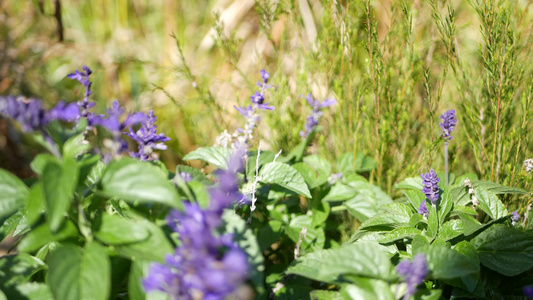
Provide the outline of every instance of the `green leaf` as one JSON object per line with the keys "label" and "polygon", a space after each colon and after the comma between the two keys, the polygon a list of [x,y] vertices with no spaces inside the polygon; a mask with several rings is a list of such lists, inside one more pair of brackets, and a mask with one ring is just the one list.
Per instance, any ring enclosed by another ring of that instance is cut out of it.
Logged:
{"label": "green leaf", "polygon": [[412,207],[415,211],[418,211],[418,209],[421,203],[426,200],[426,196],[420,191],[422,190],[404,190],[403,193],[407,198]]}
{"label": "green leaf", "polygon": [[336,182],[331,188],[328,194],[324,197],[323,201],[339,201],[346,200],[354,198],[357,194],[357,189],[349,185],[341,183],[342,182]]}
{"label": "green leaf", "polygon": [[50,254],[49,263],[48,281],[53,295],[56,300],[69,300],[73,299],[88,300],[99,300],[108,298],[110,290],[110,276],[111,272],[110,261],[105,249],[96,242],[91,242],[86,245],[84,249],[71,245],[62,246],[58,248]]}
{"label": "green leaf", "polygon": [[201,147],[189,153],[183,157],[183,160],[199,160],[204,161],[219,168],[224,169],[228,169],[228,163],[232,152],[230,149],[219,147]]}
{"label": "green leaf", "polygon": [[328,179],[328,175],[321,171],[317,171],[307,164],[308,163],[300,162],[291,166],[298,171],[308,185],[310,189],[312,189],[322,185],[326,183]]}
{"label": "green leaf", "polygon": [[311,131],[306,138],[306,139],[301,142],[290,152],[284,157],[280,157],[279,161],[285,163],[293,162],[294,163],[301,162],[303,156],[306,148],[311,142],[318,130],[319,130],[320,126]]}
{"label": "green leaf", "polygon": [[306,227],[307,231],[305,238],[302,240],[301,249],[304,250],[311,250],[311,249],[315,251],[323,249],[325,242],[325,234],[323,228],[317,227],[312,226],[312,217],[308,215],[299,215],[291,219],[288,227],[286,228],[286,232],[293,242],[297,243],[299,239],[303,227]]}
{"label": "green leaf", "polygon": [[259,295],[255,295],[260,297],[266,293],[266,290],[264,286],[264,272],[265,270],[263,254],[260,248],[256,237],[252,231],[247,225],[245,221],[238,216],[231,210],[225,210],[221,219],[224,221],[224,233],[228,233],[233,234],[235,243],[245,252],[248,258],[249,266],[250,264],[252,270],[251,275],[251,279],[254,285],[255,289]]}
{"label": "green leaf", "polygon": [[315,227],[320,225],[325,222],[328,218],[330,211],[330,206],[328,202],[324,201],[322,201],[321,197],[316,197],[316,195],[312,201],[312,225]]}
{"label": "green leaf", "polygon": [[344,285],[341,290],[341,293],[344,297],[344,299],[354,299],[377,300],[394,300],[395,298],[388,283],[382,280],[358,277],[358,278],[351,279],[355,283],[353,284]]}
{"label": "green leaf", "polygon": [[458,216],[459,216],[462,223],[463,231],[463,235],[467,236],[473,233],[482,227],[481,223],[471,216],[471,215],[463,213],[459,213]]}
{"label": "green leaf", "polygon": [[63,156],[65,157],[69,157],[74,158],[81,154],[82,154],[88,151],[92,148],[91,144],[87,141],[85,139],[85,133],[81,133],[81,134],[76,135],[68,139],[63,146]]}
{"label": "green leaf", "polygon": [[395,229],[388,233],[378,240],[379,243],[389,243],[393,242],[397,240],[409,239],[413,239],[416,236],[421,234],[421,231],[415,228],[409,227],[401,227]]}
{"label": "green leaf", "polygon": [[480,180],[478,181],[473,181],[472,184],[475,190],[478,188],[482,188],[494,194],[527,194],[527,191],[520,188],[510,187],[504,186],[497,183],[492,182],[488,181]]}
{"label": "green leaf", "polygon": [[26,253],[21,253],[14,255],[8,255],[0,257],[0,290],[4,292],[7,299],[24,299],[22,294],[17,288],[18,285],[29,282],[32,276],[41,270],[45,268],[44,262]]}
{"label": "green leaf", "polygon": [[330,163],[324,158],[317,155],[311,155],[303,158],[303,162],[309,165],[314,169],[323,173],[327,174],[331,174],[331,170],[332,168]]}
{"label": "green leaf", "polygon": [[40,218],[41,214],[45,212],[45,204],[43,187],[42,182],[38,182],[32,186],[28,195],[26,199],[26,207],[24,211],[25,216],[29,225],[33,225]]}
{"label": "green leaf", "polygon": [[439,224],[443,224],[444,223],[453,207],[453,201],[451,197],[451,194],[448,187],[444,187],[443,192],[440,196],[440,200],[439,200],[437,208],[438,212]]}
{"label": "green leaf", "polygon": [[24,204],[24,200],[27,196],[28,192],[28,189],[24,183],[19,179],[7,171],[0,168],[0,219],[10,216],[20,208]]}
{"label": "green leaf", "polygon": [[530,232],[524,232],[502,225],[494,225],[474,238],[471,242],[477,249],[481,263],[487,267],[506,276],[514,276],[533,268],[533,234]]}
{"label": "green leaf", "polygon": [[276,184],[282,187],[292,191],[298,194],[303,195],[308,198],[312,198],[310,192],[306,184],[304,179],[298,171],[289,165],[284,163],[277,162],[273,162],[265,165],[262,169],[260,173],[260,181],[265,184]]}
{"label": "green leaf", "polygon": [[104,173],[101,180],[102,191],[109,197],[118,197],[127,201],[133,202],[137,201],[147,203],[161,203],[176,208],[181,208],[182,204],[179,198],[176,190],[172,183],[167,179],[167,175],[164,171],[148,162],[144,162],[129,158],[123,158],[109,164]]}
{"label": "green leaf", "polygon": [[209,204],[210,198],[206,185],[196,181],[191,181],[187,183],[194,197],[194,201],[195,201],[199,204],[201,208],[207,208]]}
{"label": "green leaf", "polygon": [[13,232],[20,222],[23,216],[22,212],[18,212],[8,217],[0,227],[0,242],[3,240]]}
{"label": "green leaf", "polygon": [[153,223],[146,220],[139,220],[138,225],[143,227],[149,231],[148,239],[135,243],[114,246],[115,251],[121,256],[132,260],[141,259],[141,260],[158,261],[163,262],[166,255],[173,252],[173,247],[161,229]]}
{"label": "green leaf", "polygon": [[454,205],[452,212],[451,211],[450,216],[457,216],[462,213],[463,214],[471,215],[473,216],[477,216],[478,214],[476,210],[470,207]]}
{"label": "green leaf", "polygon": [[460,220],[454,219],[445,223],[440,226],[437,238],[442,240],[447,241],[462,234],[463,232],[463,224]]}
{"label": "green leaf", "polygon": [[409,224],[410,218],[405,216],[388,213],[380,213],[365,221],[360,225],[359,229],[385,230],[402,227],[406,227]]}
{"label": "green leaf", "polygon": [[199,170],[193,167],[184,165],[178,165],[176,168],[176,176],[180,173],[184,172],[189,174],[192,176],[193,180],[206,184],[206,183],[210,183],[209,179]]}
{"label": "green leaf", "polygon": [[307,254],[299,259],[291,266],[287,270],[287,274],[295,274],[315,280],[326,282],[335,282],[341,279],[342,275],[353,275],[385,280],[394,280],[397,276],[391,263],[388,256],[380,245],[374,242],[358,242],[353,244],[345,245],[340,248],[323,250]]}
{"label": "green leaf", "polygon": [[43,283],[32,282],[28,282],[17,286],[16,288],[20,293],[25,300],[54,300],[51,292],[49,286]]}
{"label": "green leaf", "polygon": [[105,213],[92,223],[92,230],[95,237],[103,243],[111,245],[118,245],[139,242],[148,238],[149,230],[144,225],[145,223],[124,218],[116,214],[112,215],[106,214]]}
{"label": "green leaf", "polygon": [[476,261],[465,256],[453,250],[441,245],[433,244],[419,249],[420,253],[424,253],[426,257],[428,268],[431,278],[436,279],[451,279],[456,278],[473,273],[479,272],[480,268]]}
{"label": "green leaf", "polygon": [[[457,252],[461,254],[466,257],[473,262],[473,264],[479,265],[480,261],[478,253],[476,252],[476,248],[469,242],[463,241],[455,245],[453,249]],[[449,283],[452,285],[457,286],[461,288],[464,288],[470,292],[474,292],[479,281],[480,277],[480,273],[473,273],[471,274],[465,275],[461,277],[459,282],[455,280]]]}
{"label": "green leaf", "polygon": [[422,181],[421,177],[414,177],[410,178],[407,178],[400,182],[395,185],[394,184],[394,189],[399,189],[414,190],[421,191],[423,187]]}
{"label": "green leaf", "polygon": [[61,241],[70,238],[74,238],[78,236],[78,231],[75,225],[69,220],[64,223],[64,225],[56,232],[52,232],[47,224],[42,224],[31,231],[21,240],[17,247],[18,251],[23,252],[33,252],[37,250],[47,244],[51,242],[57,241]]}
{"label": "green leaf", "polygon": [[44,168],[49,162],[54,162],[60,164],[60,162],[58,158],[50,154],[46,153],[41,153],[36,156],[30,164],[31,169],[37,174],[41,176],[42,176]]}
{"label": "green leaf", "polygon": [[47,164],[44,169],[42,179],[44,196],[46,207],[46,211],[49,225],[52,232],[56,232],[58,230],[65,219],[65,214],[70,207],[74,192],[76,187],[78,175],[78,167],[75,161],[71,158],[66,158],[62,165],[52,161]]}
{"label": "green leaf", "polygon": [[481,187],[474,188],[474,195],[478,198],[479,202],[479,207],[488,215],[494,220],[507,216],[509,214],[505,206],[497,196],[493,193]]}
{"label": "green leaf", "polygon": [[437,213],[435,208],[433,205],[427,204],[428,212],[429,212],[428,219],[428,229],[426,233],[426,234],[430,239],[434,239],[436,236],[438,231],[439,223]]}

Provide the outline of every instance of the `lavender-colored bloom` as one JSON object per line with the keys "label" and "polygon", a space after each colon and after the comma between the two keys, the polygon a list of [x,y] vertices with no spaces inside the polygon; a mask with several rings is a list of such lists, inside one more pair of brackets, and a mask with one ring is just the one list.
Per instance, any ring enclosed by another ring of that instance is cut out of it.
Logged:
{"label": "lavender-colored bloom", "polygon": [[440,180],[436,173],[432,168],[427,174],[421,174],[422,182],[423,186],[422,191],[426,196],[427,199],[431,201],[433,205],[437,205],[436,204],[439,198],[439,190],[438,183]]}
{"label": "lavender-colored bloom", "polygon": [[418,214],[422,215],[426,219],[429,213],[429,212],[427,208],[426,200],[424,199],[420,204],[420,205],[418,209]]}
{"label": "lavender-colored bloom", "polygon": [[181,172],[177,174],[176,173],[176,177],[182,178],[181,179],[185,182],[189,182],[193,180],[193,176],[190,173],[186,172]]}
{"label": "lavender-colored bloom", "polygon": [[249,274],[249,266],[247,256],[234,242],[231,234],[216,234],[216,230],[220,227],[223,210],[242,197],[238,189],[238,181],[235,172],[242,168],[242,157],[231,157],[228,170],[220,170],[217,174],[219,181],[217,185],[209,189],[210,201],[208,208],[202,210],[197,203],[185,203],[184,211],[171,211],[167,217],[167,221],[171,229],[178,233],[182,244],[175,249],[174,253],[167,256],[164,264],[155,264],[150,268],[148,276],[143,280],[143,285],[146,292],[158,290],[168,293],[172,299],[224,299],[238,288],[247,278]]}
{"label": "lavender-colored bloom", "polygon": [[313,129],[317,126],[319,121],[323,114],[321,110],[325,107],[328,107],[336,103],[336,99],[330,99],[326,98],[323,102],[313,99],[312,95],[309,93],[306,99],[313,109],[311,115],[307,117],[306,122],[304,126],[304,130],[299,133],[302,138],[306,138]]}
{"label": "lavender-colored bloom", "polygon": [[29,132],[36,131],[43,128],[48,123],[49,119],[40,99],[31,99],[17,98],[13,96],[8,96],[6,97],[0,97],[0,114],[4,116],[12,119],[19,123],[23,132]]}
{"label": "lavender-colored bloom", "polygon": [[92,72],[88,66],[84,65],[81,72],[77,70],[73,73],[66,75],[70,79],[76,80],[79,82],[85,87],[85,91],[84,98],[76,103],[81,111],[80,116],[88,119],[90,125],[92,125],[93,119],[96,116],[93,114],[88,112],[88,109],[96,105],[94,102],[89,102],[89,98],[92,94],[91,87],[92,83],[89,78]]}
{"label": "lavender-colored bloom", "polygon": [[457,118],[456,120],[455,110],[447,110],[440,118],[442,119],[442,123],[439,123],[440,128],[441,126],[442,132],[442,137],[447,141],[452,139],[451,133],[455,127],[456,126]]}
{"label": "lavender-colored bloom", "polygon": [[416,294],[416,287],[422,283],[427,275],[427,262],[425,257],[421,252],[414,257],[412,262],[405,260],[401,262],[396,266],[396,270],[400,276],[404,277],[405,281],[407,284],[407,293],[404,297],[404,299],[409,299],[410,296]]}
{"label": "lavender-colored bloom", "polygon": [[64,101],[60,101],[54,108],[49,111],[48,116],[49,120],[60,120],[70,122],[74,122],[80,118],[80,111],[77,103],[70,103],[68,104]]}
{"label": "lavender-colored bloom", "polygon": [[515,211],[511,213],[511,218],[510,218],[512,222],[512,225],[515,226],[518,222],[520,219],[520,213],[519,215],[518,211]]}
{"label": "lavender-colored bloom", "polygon": [[247,149],[249,141],[252,139],[254,130],[260,120],[257,110],[261,109],[266,110],[274,110],[274,107],[269,105],[269,103],[264,103],[265,99],[265,91],[273,86],[267,83],[270,76],[265,70],[261,70],[262,81],[256,84],[261,87],[261,91],[256,91],[250,98],[252,104],[244,107],[239,107],[235,106],[235,108],[241,115],[245,117],[246,121],[244,129],[238,128],[231,138],[237,139],[232,146],[234,150],[241,149]]}
{"label": "lavender-colored bloom", "polygon": [[533,286],[525,286],[523,289],[524,295],[528,297],[528,298],[533,300]]}
{"label": "lavender-colored bloom", "polygon": [[139,144],[137,153],[133,152],[131,156],[139,159],[145,161],[154,159],[153,158],[152,154],[154,149],[162,150],[166,150],[167,146],[162,143],[169,141],[171,139],[162,134],[157,134],[157,126],[155,123],[157,118],[154,114],[153,110],[151,110],[141,123],[141,128],[135,132],[130,126],[130,132],[126,134],[136,141]]}
{"label": "lavender-colored bloom", "polygon": [[120,106],[119,101],[114,101],[111,108],[107,109],[107,117],[100,116],[96,116],[93,120],[93,124],[102,126],[110,132],[113,138],[112,144],[110,147],[112,151],[112,155],[116,156],[127,149],[127,143],[122,138],[123,131],[124,129],[142,122],[146,119],[146,115],[139,112],[127,115],[123,122],[122,117],[125,111]]}

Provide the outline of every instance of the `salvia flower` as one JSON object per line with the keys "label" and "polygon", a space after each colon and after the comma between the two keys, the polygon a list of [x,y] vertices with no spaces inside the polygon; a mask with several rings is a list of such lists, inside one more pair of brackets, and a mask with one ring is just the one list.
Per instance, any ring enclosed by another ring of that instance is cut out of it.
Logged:
{"label": "salvia flower", "polygon": [[429,172],[425,174],[421,174],[422,182],[423,186],[422,191],[426,196],[427,199],[431,201],[433,205],[437,205],[436,204],[439,198],[439,190],[438,183],[440,180],[436,173],[432,168]]}
{"label": "salvia flower", "polygon": [[138,152],[132,152],[130,155],[135,158],[145,161],[154,159],[153,156],[153,149],[162,150],[166,150],[167,146],[163,144],[171,139],[162,134],[157,134],[157,126],[155,123],[157,118],[154,114],[153,110],[151,110],[141,123],[141,127],[135,132],[130,126],[129,131],[131,132],[125,133],[138,143]]}
{"label": "salvia flower", "polygon": [[[235,108],[241,115],[245,117],[246,121],[244,128],[238,128],[231,137],[235,141],[231,147],[235,150],[243,148],[248,148],[249,141],[253,138],[253,133],[255,128],[260,120],[258,112],[259,109],[268,110],[274,110],[274,107],[269,105],[269,103],[265,103],[265,91],[273,86],[267,83],[270,76],[265,70],[261,70],[260,72],[262,80],[256,83],[262,89],[254,93],[250,98],[252,104],[244,107],[239,107],[235,106]],[[223,140],[227,138],[224,132],[221,137],[217,138],[217,144],[222,145]]]}
{"label": "salvia flower", "polygon": [[424,280],[427,275],[427,262],[425,257],[422,253],[418,253],[420,254],[415,255],[412,262],[405,260],[401,262],[396,266],[396,270],[400,276],[402,276],[407,284],[407,292],[403,299],[409,299],[410,296],[415,294],[417,286],[421,284]]}
{"label": "salvia flower", "polygon": [[235,244],[231,234],[217,234],[217,230],[221,224],[221,217],[224,209],[242,197],[238,189],[238,180],[234,172],[242,167],[242,157],[235,157],[230,160],[228,170],[221,170],[216,174],[220,183],[209,189],[210,203],[206,209],[202,209],[196,203],[185,203],[184,211],[171,211],[167,217],[167,221],[171,229],[178,233],[182,244],[175,249],[174,253],[167,255],[164,264],[156,263],[150,267],[147,277],[143,279],[143,286],[146,292],[157,290],[165,292],[173,299],[224,299],[235,291],[249,277],[249,266],[246,254]]}
{"label": "salvia flower", "polygon": [[512,222],[512,225],[515,226],[518,222],[520,219],[520,213],[519,215],[518,211],[515,211],[511,213],[511,218],[510,218]]}
{"label": "salvia flower", "polygon": [[69,79],[77,80],[79,82],[85,87],[85,91],[83,99],[77,102],[80,109],[80,116],[88,119],[90,125],[92,125],[92,121],[95,116],[93,113],[89,113],[87,110],[95,106],[95,102],[89,102],[89,98],[92,93],[91,87],[92,83],[89,78],[92,72],[88,66],[84,65],[81,71],[76,70],[75,72],[67,75]]}
{"label": "salvia flower", "polygon": [[118,101],[114,101],[111,108],[107,109],[107,117],[101,116],[96,116],[93,120],[93,125],[99,125],[108,130],[111,134],[113,138],[112,142],[108,146],[112,151],[112,155],[116,156],[127,149],[127,145],[126,141],[122,139],[123,130],[131,126],[138,124],[142,122],[146,119],[146,115],[139,112],[127,115],[123,122],[122,120],[122,116],[125,112],[123,108],[121,108]]}
{"label": "salvia flower", "polygon": [[429,212],[427,208],[426,200],[424,199],[420,204],[420,205],[418,209],[418,214],[422,215],[426,219],[429,213]]}
{"label": "salvia flower", "polygon": [[60,101],[54,108],[49,111],[48,116],[49,120],[60,120],[70,122],[74,122],[78,120],[80,116],[80,110],[77,103],[68,103],[68,104],[64,101]]}
{"label": "salvia flower", "polygon": [[525,171],[527,172],[531,172],[529,171],[533,170],[533,160],[531,157],[530,159],[526,159],[524,162]]}
{"label": "salvia flower", "polygon": [[43,128],[49,121],[46,110],[43,108],[41,100],[37,99],[26,99],[22,97],[9,96],[5,97],[0,97],[0,114],[6,117],[10,118],[19,123],[23,132],[32,132]]}
{"label": "salvia flower", "polygon": [[313,109],[311,115],[307,117],[306,122],[304,126],[304,130],[299,133],[302,138],[306,138],[313,129],[317,126],[319,121],[323,114],[322,108],[331,106],[336,103],[336,99],[330,99],[326,98],[323,102],[313,99],[312,95],[309,93],[306,99]]}
{"label": "salvia flower", "polygon": [[442,114],[441,116],[442,122],[438,124],[441,127],[442,131],[442,137],[447,141],[452,139],[451,133],[455,127],[457,122],[456,116],[455,114],[455,110],[449,110]]}

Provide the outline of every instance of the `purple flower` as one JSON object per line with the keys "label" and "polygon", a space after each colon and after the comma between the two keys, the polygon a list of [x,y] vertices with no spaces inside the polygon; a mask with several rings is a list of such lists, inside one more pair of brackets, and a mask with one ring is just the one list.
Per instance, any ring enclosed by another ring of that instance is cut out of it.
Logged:
{"label": "purple flower", "polygon": [[262,82],[257,82],[257,86],[261,87],[261,91],[256,91],[250,98],[252,104],[244,107],[240,107],[234,106],[237,111],[243,116],[245,117],[246,121],[245,125],[243,129],[240,128],[236,130],[235,138],[237,139],[233,145],[233,148],[236,149],[247,148],[250,140],[252,139],[254,130],[260,120],[257,110],[261,109],[266,110],[274,110],[274,107],[269,105],[269,103],[264,103],[265,99],[265,90],[273,87],[267,83],[270,76],[269,73],[262,69],[261,72]]}
{"label": "purple flower", "polygon": [[260,92],[256,91],[251,97],[251,102],[258,105],[263,104],[264,100],[265,100],[264,95],[263,96]]}
{"label": "purple flower", "polygon": [[193,176],[190,173],[186,172],[181,172],[177,174],[176,175],[176,176],[181,178],[184,182],[189,182],[193,180]]}
{"label": "purple flower", "polygon": [[306,99],[313,109],[311,115],[307,117],[306,122],[304,126],[304,130],[299,133],[302,138],[306,138],[313,129],[317,126],[320,119],[323,114],[321,110],[322,108],[331,106],[336,103],[336,99],[330,99],[326,98],[323,102],[318,101],[313,99],[312,95],[309,93]]}
{"label": "purple flower", "polygon": [[267,83],[270,77],[270,74],[263,69],[259,71],[261,72],[260,73],[263,83],[265,84]]}
{"label": "purple flower", "polygon": [[520,213],[519,215],[518,211],[515,211],[511,213],[511,218],[510,218],[512,222],[512,224],[513,226],[517,224],[520,219]]}
{"label": "purple flower", "polygon": [[92,73],[88,66],[84,65],[81,72],[77,70],[73,73],[66,75],[70,79],[74,79],[81,83],[85,87],[85,91],[84,98],[76,103],[81,110],[80,116],[88,119],[90,125],[92,124],[93,118],[96,116],[93,114],[88,112],[88,109],[96,105],[94,102],[89,102],[89,98],[92,93],[91,88],[92,82],[88,79]]}
{"label": "purple flower", "polygon": [[396,270],[400,276],[404,277],[405,281],[407,284],[407,293],[404,297],[404,299],[409,299],[410,296],[416,294],[416,287],[422,283],[427,275],[427,262],[425,257],[422,253],[418,253],[420,254],[415,255],[412,262],[405,260],[401,262],[396,266]]}
{"label": "purple flower", "polygon": [[427,199],[431,201],[433,205],[437,205],[436,204],[439,198],[439,190],[438,183],[440,180],[436,173],[432,168],[429,173],[425,174],[421,174],[422,182],[423,186],[422,191],[426,196]]}
{"label": "purple flower", "polygon": [[50,120],[56,120],[54,119],[70,122],[74,122],[80,118],[80,111],[77,103],[70,103],[68,104],[64,101],[60,101],[53,109],[49,111],[48,116]]}
{"label": "purple flower", "polygon": [[426,200],[424,199],[420,204],[420,205],[418,209],[418,214],[422,215],[426,219],[429,213],[429,212],[427,208]]}
{"label": "purple flower", "polygon": [[144,121],[147,117],[144,113],[139,112],[127,115],[123,122],[122,117],[125,111],[120,106],[119,101],[114,101],[111,108],[107,109],[107,117],[102,116],[95,116],[93,120],[93,124],[102,126],[110,132],[113,138],[112,144],[110,147],[112,151],[112,155],[115,156],[126,150],[127,150],[127,143],[122,138],[123,130],[129,127],[140,123]]}
{"label": "purple flower", "polygon": [[171,211],[166,218],[171,229],[179,234],[181,245],[175,249],[174,253],[167,255],[164,264],[155,264],[151,266],[148,275],[143,281],[143,286],[146,292],[158,290],[168,293],[172,299],[224,299],[238,288],[247,278],[249,274],[249,266],[247,256],[234,242],[232,234],[216,234],[221,222],[221,217],[224,209],[243,196],[239,192],[238,180],[234,172],[242,166],[242,158],[230,158],[230,169],[218,171],[219,184],[209,189],[210,197],[210,203],[207,209],[201,209],[197,203],[185,203],[184,211]]}
{"label": "purple flower", "polygon": [[533,286],[525,286],[523,289],[524,295],[528,297],[529,299],[533,299]]}
{"label": "purple flower", "polygon": [[153,110],[151,110],[148,115],[144,117],[139,130],[135,131],[130,127],[130,132],[126,134],[136,141],[139,144],[137,153],[133,152],[131,156],[139,159],[145,161],[154,159],[152,155],[154,149],[162,150],[166,150],[167,146],[162,143],[169,141],[171,139],[162,134],[157,134],[157,126],[155,123],[157,118],[154,114]]}
{"label": "purple flower", "polygon": [[13,96],[8,96],[6,97],[0,97],[0,114],[4,116],[12,119],[19,123],[23,132],[29,132],[36,131],[43,128],[48,123],[49,119],[45,110],[42,106],[41,100],[37,99],[31,99],[17,98]]}
{"label": "purple flower", "polygon": [[439,123],[440,128],[441,126],[442,132],[442,137],[447,141],[452,139],[451,133],[455,127],[456,126],[457,118],[456,120],[455,110],[447,110],[440,118],[442,119],[442,123]]}

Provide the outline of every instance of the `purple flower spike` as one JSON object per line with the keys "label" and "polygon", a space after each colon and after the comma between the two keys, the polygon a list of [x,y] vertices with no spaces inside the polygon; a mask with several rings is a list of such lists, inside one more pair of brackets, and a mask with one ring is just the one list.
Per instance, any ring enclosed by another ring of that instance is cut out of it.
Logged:
{"label": "purple flower spike", "polygon": [[253,136],[253,132],[258,123],[260,118],[257,112],[259,109],[268,110],[274,110],[274,106],[270,106],[269,103],[264,103],[265,99],[265,90],[273,87],[267,83],[270,77],[269,73],[264,70],[260,71],[262,82],[257,82],[257,84],[261,89],[261,91],[256,91],[250,98],[252,105],[241,107],[234,106],[237,111],[247,119],[244,128],[237,129],[233,137],[237,139],[236,140],[231,147],[235,150],[242,149],[247,149],[249,142]]}
{"label": "purple flower spike", "polygon": [[512,225],[515,226],[518,222],[520,219],[520,213],[519,215],[518,211],[514,211],[513,213],[512,211],[511,217]]}
{"label": "purple flower spike", "polygon": [[42,106],[41,100],[37,99],[31,99],[17,98],[13,96],[8,96],[6,97],[0,97],[0,115],[11,118],[12,119],[19,123],[23,132],[29,132],[36,131],[43,128],[48,123],[49,119],[46,112]]}
{"label": "purple flower spike", "polygon": [[442,123],[439,123],[440,128],[441,126],[442,132],[442,137],[447,141],[452,139],[451,133],[454,129],[456,125],[457,121],[455,113],[455,110],[447,110],[440,118],[442,119]]}
{"label": "purple flower spike", "polygon": [[440,180],[436,173],[432,168],[429,173],[425,174],[422,174],[421,177],[423,181],[422,183],[424,187],[422,188],[422,192],[425,194],[427,199],[431,201],[433,205],[437,205],[436,204],[439,198],[439,190],[438,183]]}
{"label": "purple flower spike", "polygon": [[312,95],[309,93],[306,99],[313,109],[311,115],[307,117],[306,122],[304,126],[304,130],[299,133],[302,138],[307,138],[310,132],[317,126],[319,121],[323,114],[321,110],[322,108],[330,106],[337,103],[335,99],[330,99],[326,98],[323,102],[313,99]]}
{"label": "purple flower spike", "polygon": [[265,85],[268,81],[270,77],[270,74],[266,71],[263,69],[259,71],[261,72],[260,73],[263,83],[265,83]]}
{"label": "purple flower spike", "polygon": [[152,155],[154,149],[161,150],[168,149],[163,143],[171,140],[163,134],[157,134],[157,126],[155,123],[157,119],[152,109],[147,116],[143,115],[134,114],[127,118],[125,122],[137,122],[141,121],[141,128],[136,131],[130,128],[130,132],[126,134],[136,141],[139,144],[137,153],[131,153],[131,156],[139,159],[145,161],[154,159]]}
{"label": "purple flower spike", "polygon": [[225,299],[233,293],[249,276],[249,265],[247,255],[236,245],[232,234],[219,234],[218,229],[222,223],[221,218],[223,211],[235,202],[243,197],[239,192],[239,183],[235,171],[242,167],[242,157],[232,157],[229,162],[231,170],[220,170],[217,174],[219,181],[217,185],[209,189],[210,201],[208,208],[202,210],[197,203],[185,203],[184,211],[171,211],[167,216],[167,221],[170,228],[179,234],[181,245],[175,249],[174,253],[167,255],[164,264],[155,263],[150,267],[148,275],[143,279],[143,286],[146,292],[157,290],[165,292],[173,299]]}
{"label": "purple flower spike", "polygon": [[405,260],[399,263],[396,267],[398,274],[404,278],[407,285],[407,293],[404,297],[405,300],[409,299],[412,294],[413,296],[416,292],[416,287],[422,283],[427,275],[427,262],[425,257],[421,252],[414,257],[412,262]]}
{"label": "purple flower spike", "polygon": [[425,200],[423,200],[420,205],[418,209],[418,214],[422,215],[426,219],[429,213],[428,208],[427,210],[427,205]]}
{"label": "purple flower spike", "polygon": [[93,107],[96,104],[93,102],[89,102],[89,98],[92,93],[91,87],[92,83],[89,78],[92,73],[88,66],[84,65],[81,72],[77,70],[73,73],[66,75],[70,79],[76,80],[79,82],[85,87],[85,91],[84,98],[76,103],[81,110],[80,117],[84,117],[88,119],[90,125],[92,122],[93,117],[94,119],[94,114],[88,113],[88,109]]}

